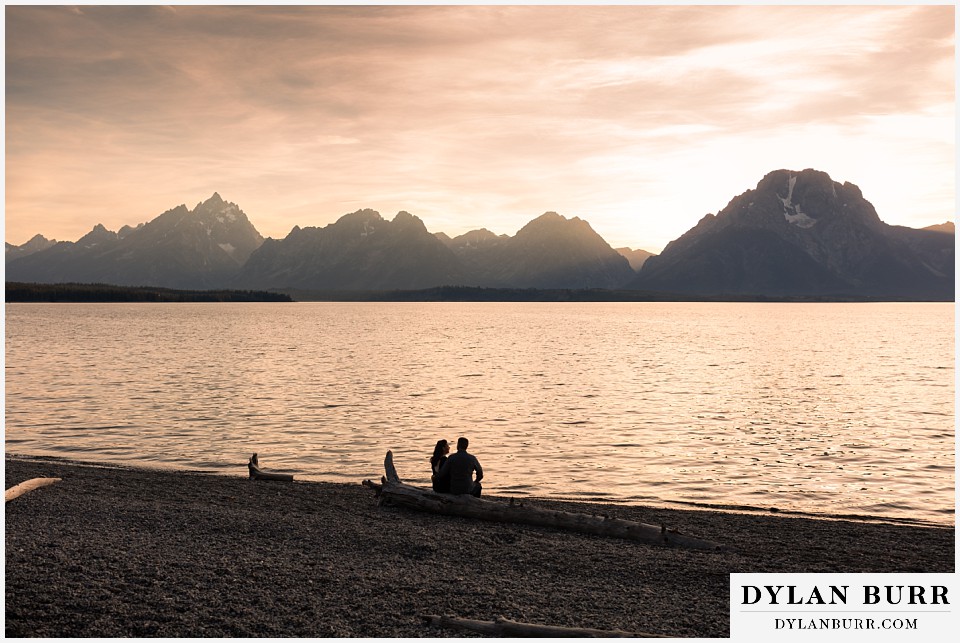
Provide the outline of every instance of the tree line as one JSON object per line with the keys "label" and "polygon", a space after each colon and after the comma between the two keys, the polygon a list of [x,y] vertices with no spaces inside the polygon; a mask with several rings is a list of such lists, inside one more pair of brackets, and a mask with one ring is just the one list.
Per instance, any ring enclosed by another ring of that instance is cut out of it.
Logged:
{"label": "tree line", "polygon": [[288,295],[274,292],[243,290],[182,290],[154,287],[129,287],[101,284],[58,283],[51,284],[5,282],[5,302],[71,302],[75,303],[124,302],[287,302],[293,301]]}

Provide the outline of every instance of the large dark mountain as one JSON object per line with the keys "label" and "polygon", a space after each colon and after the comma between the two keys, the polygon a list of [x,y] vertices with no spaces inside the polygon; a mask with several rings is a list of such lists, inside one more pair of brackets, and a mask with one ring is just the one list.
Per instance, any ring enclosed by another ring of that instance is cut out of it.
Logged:
{"label": "large dark mountain", "polygon": [[341,217],[338,221],[322,228],[295,228],[282,240],[268,240],[253,254],[234,281],[234,286],[248,288],[291,288],[311,290],[367,290],[420,289],[440,285],[463,284],[466,276],[454,253],[436,237],[428,232],[420,219],[406,212],[399,212],[392,221],[385,220],[374,210],[364,209]]}
{"label": "large dark mountain", "polygon": [[446,242],[463,263],[470,276],[468,284],[492,287],[532,288],[616,288],[634,276],[627,259],[614,250],[584,221],[576,217],[568,219],[554,212],[548,212],[527,224],[513,237],[495,235],[486,229],[472,231]]}
{"label": "large dark mountain", "polygon": [[930,299],[952,299],[954,290],[954,234],[938,230],[918,230],[884,224],[856,185],[833,182],[826,173],[808,169],[801,172],[780,170],[767,174],[755,188],[735,197],[718,215],[707,214],[695,227],[668,245],[661,254],[647,260],[636,278],[627,287],[692,294],[740,294],[778,296],[862,296]]}
{"label": "large dark mountain", "polygon": [[181,205],[136,228],[124,226],[119,233],[112,232],[100,225],[76,242],[60,242],[46,249],[9,261],[6,265],[6,280],[45,283],[68,282],[158,286],[172,288],[209,288],[222,287],[232,278],[263,239],[236,204],[224,202],[217,193],[191,210]]}

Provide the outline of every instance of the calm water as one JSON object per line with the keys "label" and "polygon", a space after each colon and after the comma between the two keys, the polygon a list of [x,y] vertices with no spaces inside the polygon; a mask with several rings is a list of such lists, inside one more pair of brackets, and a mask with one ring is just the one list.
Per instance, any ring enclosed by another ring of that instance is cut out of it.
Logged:
{"label": "calm water", "polygon": [[428,458],[437,439],[467,435],[486,472],[485,488],[495,495],[530,495],[659,504],[692,503],[713,506],[747,506],[835,515],[867,515],[950,524],[954,518],[954,308],[952,304],[456,303],[301,303],[293,304],[12,304],[6,306],[6,452],[95,461],[205,470],[246,475],[246,459],[256,450],[265,469],[291,471],[306,479],[354,482],[381,476],[385,450],[392,449],[403,480],[428,485]]}

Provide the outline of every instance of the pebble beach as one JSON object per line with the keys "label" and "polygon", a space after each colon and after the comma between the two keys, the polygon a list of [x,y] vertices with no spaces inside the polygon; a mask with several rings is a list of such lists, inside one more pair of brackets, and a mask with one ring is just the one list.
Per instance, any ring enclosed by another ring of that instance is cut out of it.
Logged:
{"label": "pebble beach", "polygon": [[924,527],[876,522],[529,499],[527,505],[616,517],[675,528],[687,534],[727,544],[728,552],[682,550],[548,528],[478,521],[377,505],[373,490],[359,484],[251,481],[244,477],[130,468],[108,468],[54,460],[5,458],[5,488],[35,477],[57,477],[63,480],[5,503],[6,637],[454,637],[479,635],[430,626],[422,616],[443,615],[490,621],[500,617],[527,623],[693,638],[729,637],[729,573],[743,572],[954,572],[954,527]]}

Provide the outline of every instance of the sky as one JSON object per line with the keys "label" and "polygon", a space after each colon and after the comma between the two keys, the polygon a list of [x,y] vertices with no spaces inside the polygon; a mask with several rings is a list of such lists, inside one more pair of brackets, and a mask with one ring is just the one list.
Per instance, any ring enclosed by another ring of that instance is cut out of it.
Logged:
{"label": "sky", "polygon": [[886,223],[922,228],[955,218],[954,6],[439,6],[6,6],[5,233],[9,243],[22,244],[35,234],[73,242],[99,223],[112,230],[145,222],[182,203],[191,208],[216,192],[239,205],[263,236],[284,238],[294,226],[324,226],[357,209],[373,208],[390,220],[402,209],[422,218],[428,230],[453,236],[482,227],[509,236],[547,210],[587,220],[612,246],[660,250],[776,169],[827,171],[835,181],[856,183]]}

